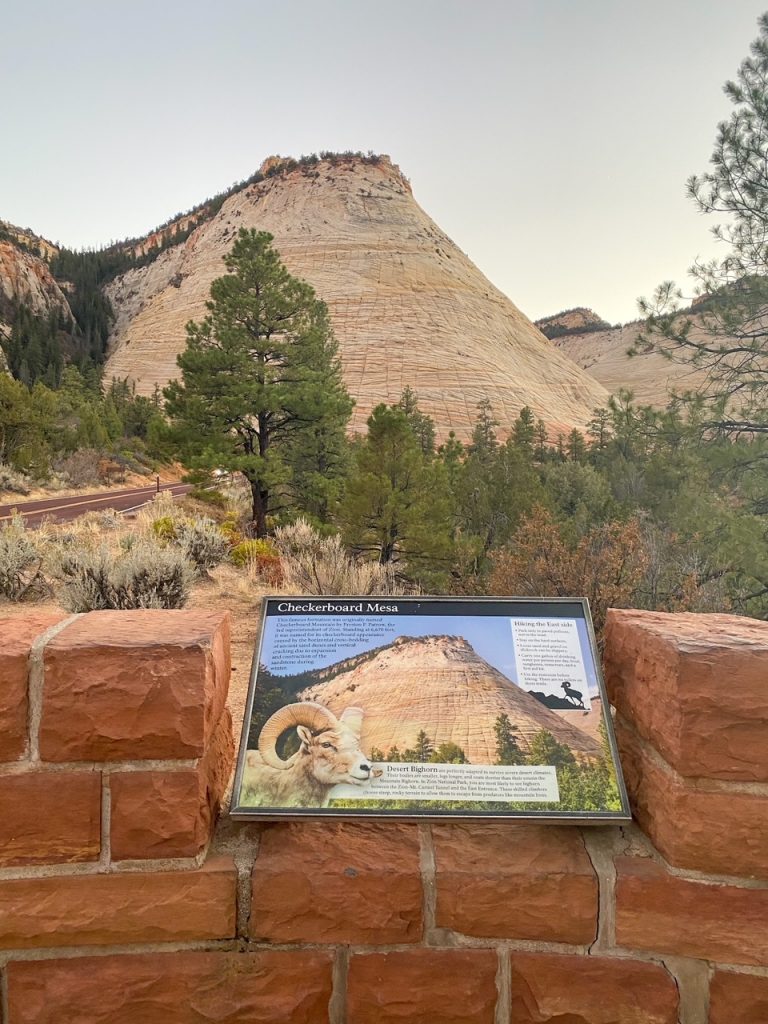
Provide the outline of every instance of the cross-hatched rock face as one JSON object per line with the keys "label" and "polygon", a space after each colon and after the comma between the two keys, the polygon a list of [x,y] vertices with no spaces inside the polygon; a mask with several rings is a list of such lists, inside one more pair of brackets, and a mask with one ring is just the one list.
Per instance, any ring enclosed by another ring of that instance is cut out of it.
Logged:
{"label": "cross-hatched rock face", "polygon": [[[554,344],[583,370],[595,378],[613,395],[621,388],[631,390],[638,405],[648,404],[662,408],[668,404],[673,392],[700,391],[705,389],[707,381],[706,371],[691,364],[671,361],[659,352],[641,352],[635,356],[628,355],[628,350],[637,344],[643,329],[643,323],[636,322],[601,330],[577,331],[554,339]],[[694,321],[691,338],[703,339],[707,336],[701,325]]]}
{"label": "cross-hatched rock face", "polygon": [[346,383],[356,402],[352,428],[362,430],[373,407],[382,401],[397,402],[406,384],[418,391],[420,408],[434,418],[441,436],[453,429],[463,439],[471,433],[480,399],[489,398],[504,433],[525,404],[547,423],[552,435],[587,424],[593,408],[608,399],[604,388],[561,353],[474,265],[416,204],[406,179],[387,159],[375,164],[354,160],[333,164],[326,161],[263,180],[232,195],[214,217],[146,267],[127,272],[107,287],[116,315],[105,376],[131,377],[144,395],[178,374],[174,359],[185,345],[185,322],[203,317],[211,281],[225,271],[222,261],[241,227],[268,230],[291,273],[308,281],[327,304],[339,343]]}
{"label": "cross-hatched rock face", "polygon": [[418,732],[424,729],[435,747],[450,742],[458,744],[472,764],[493,764],[496,757],[495,721],[500,714],[507,714],[522,751],[527,752],[535,735],[544,728],[577,753],[594,757],[599,751],[598,741],[574,725],[582,716],[572,713],[570,721],[550,710],[480,657],[466,640],[457,636],[431,636],[415,638],[401,637],[371,658],[357,657],[321,673],[333,677],[301,692],[301,699],[312,699],[329,707],[338,717],[348,705],[364,709],[362,744],[366,751],[375,747],[387,753],[395,745],[401,751],[415,745]]}

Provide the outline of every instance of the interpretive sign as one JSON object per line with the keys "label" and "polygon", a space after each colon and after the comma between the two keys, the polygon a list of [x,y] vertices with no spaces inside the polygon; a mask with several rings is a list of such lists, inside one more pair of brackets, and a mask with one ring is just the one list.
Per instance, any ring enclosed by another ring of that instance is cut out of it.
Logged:
{"label": "interpretive sign", "polygon": [[581,599],[325,598],[265,598],[260,639],[254,660],[231,809],[233,816],[243,818],[304,817],[529,818],[592,822],[626,820],[630,816],[597,657],[587,602]]}

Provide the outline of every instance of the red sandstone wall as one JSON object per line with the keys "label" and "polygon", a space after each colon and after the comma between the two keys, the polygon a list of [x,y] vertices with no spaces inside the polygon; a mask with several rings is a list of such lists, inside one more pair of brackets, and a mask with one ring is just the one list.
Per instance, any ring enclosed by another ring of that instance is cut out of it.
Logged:
{"label": "red sandstone wall", "polygon": [[638,827],[565,828],[517,824],[239,824],[214,818],[229,776],[234,746],[225,702],[230,668],[227,616],[200,612],[101,612],[60,621],[37,617],[0,620],[0,987],[3,1024],[172,1024],[294,1022],[301,1024],[766,1024],[768,1018],[768,625],[730,617],[614,612],[608,628],[606,675]]}

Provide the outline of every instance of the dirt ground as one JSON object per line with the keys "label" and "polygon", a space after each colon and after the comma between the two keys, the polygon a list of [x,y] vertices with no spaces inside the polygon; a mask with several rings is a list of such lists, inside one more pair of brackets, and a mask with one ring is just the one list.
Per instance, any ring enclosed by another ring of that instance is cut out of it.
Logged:
{"label": "dirt ground", "polygon": [[231,615],[232,647],[232,667],[228,703],[233,718],[235,737],[237,741],[243,720],[252,662],[259,631],[262,600],[267,591],[256,584],[251,584],[236,570],[229,566],[220,566],[210,580],[196,586],[187,607],[229,611]]}

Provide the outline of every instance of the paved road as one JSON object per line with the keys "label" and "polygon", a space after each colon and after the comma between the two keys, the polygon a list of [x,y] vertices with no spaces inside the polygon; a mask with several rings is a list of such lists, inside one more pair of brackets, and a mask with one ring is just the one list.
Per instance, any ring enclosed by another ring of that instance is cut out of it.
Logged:
{"label": "paved road", "polygon": [[[157,492],[156,483],[145,487],[67,497],[58,497],[28,502],[14,502],[0,506],[0,524],[11,519],[14,510],[22,515],[26,524],[32,526],[39,525],[45,518],[58,522],[68,522],[88,511],[111,508],[120,511],[125,511],[142,505],[151,500]],[[192,489],[190,485],[178,484],[161,484],[160,491],[166,491],[176,496],[186,494]]]}

